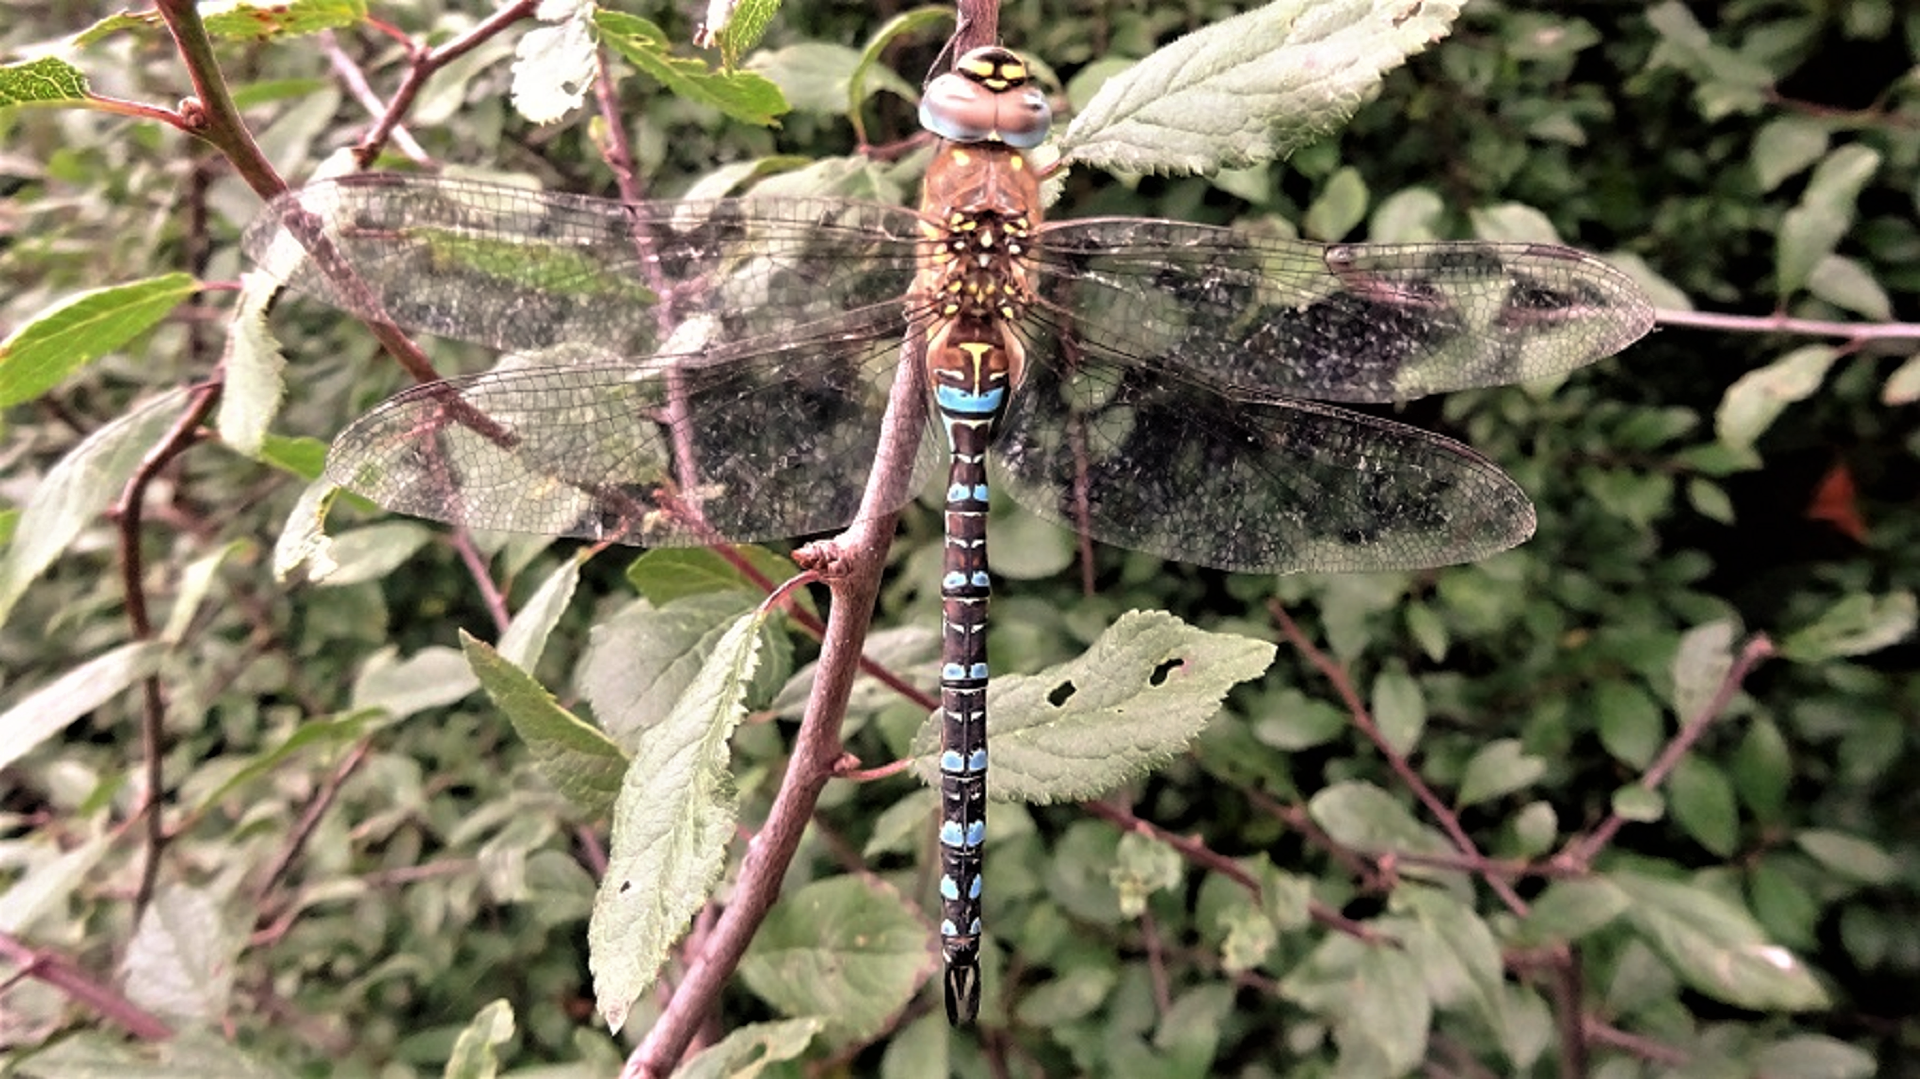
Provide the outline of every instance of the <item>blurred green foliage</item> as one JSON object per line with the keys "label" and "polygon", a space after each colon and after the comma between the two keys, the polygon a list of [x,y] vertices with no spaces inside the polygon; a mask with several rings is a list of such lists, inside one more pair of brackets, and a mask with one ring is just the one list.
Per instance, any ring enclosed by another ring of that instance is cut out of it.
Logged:
{"label": "blurred green foliage", "polygon": [[[896,1025],[772,1025],[804,1004],[779,963],[873,915],[871,893],[832,882],[861,861],[913,905],[930,897],[932,796],[908,778],[831,785],[787,889],[817,900],[834,933],[789,908],[723,1000],[726,1059],[837,1054],[858,1074],[1341,1075],[1920,1075],[1920,652],[1911,635],[1920,570],[1920,342],[1674,326],[1558,386],[1470,392],[1408,405],[1401,418],[1466,440],[1514,474],[1540,507],[1535,540],[1477,566],[1359,578],[1241,578],[1099,548],[1088,595],[1057,535],[997,514],[994,669],[1026,673],[1069,659],[1136,607],[1277,642],[1274,600],[1333,658],[1481,853],[1535,870],[1510,880],[1524,915],[1476,873],[1297,648],[1236,694],[1193,752],[1108,800],[1165,831],[1128,834],[1081,806],[996,806],[987,875],[989,947],[982,1033],[949,1034],[927,992]],[[584,929],[606,831],[551,784],[460,659],[458,632],[499,637],[460,549],[409,521],[342,536],[343,584],[283,586],[270,565],[304,478],[209,440],[182,455],[148,492],[142,581],[165,654],[134,648],[108,503],[164,426],[137,406],[208,377],[222,354],[219,292],[102,348],[43,397],[9,409],[0,462],[11,568],[39,544],[0,633],[0,932],[75,967],[184,1034],[163,1047],[125,1043],[108,1010],[12,969],[0,990],[0,1057],[37,1076],[154,1065],[281,1074],[459,1072],[611,1073],[623,1051],[593,1013]],[[1920,16],[1889,0],[1818,4],[1469,6],[1450,37],[1396,72],[1343,130],[1276,163],[1207,179],[1070,174],[1057,211],[1241,223],[1333,239],[1558,238],[1627,267],[1665,308],[1875,324],[1920,317]],[[163,125],[102,109],[0,109],[0,335],[80,292],[187,271],[213,282],[238,277],[237,234],[260,203],[205,147]],[[880,54],[886,74],[839,93],[884,18],[858,5],[783,8],[738,62],[794,105],[768,128],[629,77],[620,92],[639,175],[656,198],[814,163],[806,182],[869,198],[909,196],[920,160],[858,156],[916,131],[909,99],[946,32],[920,23]],[[330,54],[391,95],[406,51],[343,6],[337,37],[222,38],[217,54],[268,161],[295,182],[372,125]],[[541,128],[513,111],[514,55],[530,23],[489,39],[428,82],[404,119],[433,159],[604,194],[612,183],[585,112]],[[264,461],[293,463],[403,381],[362,326],[305,305],[276,316],[290,374]],[[1228,4],[1010,3],[1001,37],[1044,63],[1069,102],[1082,105],[1111,66],[1232,13]],[[626,552],[589,561],[533,672],[567,704],[599,714],[591,650],[637,602]],[[938,606],[939,513],[920,506],[897,541],[870,654],[921,678]],[[168,36],[130,22],[66,56],[97,96],[170,104],[189,86]],[[768,685],[731,745],[745,821],[759,819],[782,770],[804,687]],[[159,892],[143,915],[132,904],[146,852],[129,819],[145,793],[136,679],[157,664],[165,711]],[[924,713],[880,687],[861,688],[845,733],[868,766],[905,757]],[[572,556],[560,546],[519,539],[482,552],[516,613]],[[27,0],[0,29],[0,46],[23,57],[89,26],[93,5]],[[429,44],[472,28],[476,5],[419,0],[372,12]],[[1748,633],[1765,633],[1781,652],[1723,698],[1722,679]],[[1652,791],[1637,785],[1689,718],[1714,717]],[[1308,901],[1400,944],[1372,946],[1305,916]],[[680,61],[693,27],[685,11],[649,9]],[[49,517],[19,511],[54,484],[74,493]],[[485,355],[436,347],[441,371],[481,368]],[[1172,836],[1233,862],[1255,893]],[[35,94],[0,71],[0,102]],[[1583,847],[1610,813],[1625,826]],[[370,519],[336,506],[336,529]]]}

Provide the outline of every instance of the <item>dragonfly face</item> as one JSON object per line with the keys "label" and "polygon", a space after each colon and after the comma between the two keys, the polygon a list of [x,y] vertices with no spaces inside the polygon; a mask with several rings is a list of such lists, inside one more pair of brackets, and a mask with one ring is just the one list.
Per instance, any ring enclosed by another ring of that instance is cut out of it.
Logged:
{"label": "dragonfly face", "polygon": [[819,198],[626,203],[429,177],[347,176],[282,196],[248,232],[247,251],[294,287],[364,317],[511,350],[546,349],[569,359],[421,386],[391,399],[338,436],[326,477],[393,510],[474,527],[672,546],[753,541],[829,531],[854,520],[872,467],[904,333],[924,339],[936,418],[912,478],[863,512],[892,513],[925,486],[947,448],[941,713],[941,900],[949,1017],[964,1022],[978,1009],[982,846],[986,797],[986,521],[990,477],[1029,511],[1096,539],[1220,569],[1263,574],[1432,568],[1481,558],[1527,539],[1535,521],[1526,495],[1492,463],[1456,441],[1319,402],[1384,402],[1565,373],[1621,349],[1651,328],[1651,305],[1625,276],[1580,251],[1543,244],[1321,245],[1138,217],[1042,222],[1037,172],[1024,154],[1048,134],[1047,102],[1011,51],[973,51],[927,88],[922,122],[941,139],[919,209]]}

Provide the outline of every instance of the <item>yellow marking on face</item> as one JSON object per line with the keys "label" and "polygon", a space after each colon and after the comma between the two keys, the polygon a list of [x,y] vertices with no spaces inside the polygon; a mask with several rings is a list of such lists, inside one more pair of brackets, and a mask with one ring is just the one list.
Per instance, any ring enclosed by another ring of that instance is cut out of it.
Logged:
{"label": "yellow marking on face", "polygon": [[960,166],[968,166],[972,164],[970,155],[963,150],[956,148],[952,152],[954,163]]}
{"label": "yellow marking on face", "polygon": [[963,71],[981,78],[991,77],[995,72],[997,65],[987,58],[981,57],[979,58],[963,58],[960,66]]}

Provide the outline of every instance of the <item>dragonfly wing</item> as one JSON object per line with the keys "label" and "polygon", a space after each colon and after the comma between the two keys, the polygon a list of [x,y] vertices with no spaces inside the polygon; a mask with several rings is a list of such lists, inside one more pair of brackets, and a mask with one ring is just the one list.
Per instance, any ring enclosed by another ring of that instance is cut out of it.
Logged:
{"label": "dragonfly wing", "polygon": [[1521,543],[1533,533],[1534,510],[1522,490],[1496,466],[1469,448],[1431,433],[1314,402],[1223,392],[1196,381],[1159,375],[1135,365],[1085,358],[1066,375],[1062,366],[1035,366],[1011,406],[994,454],[1000,481],[1029,511],[1106,542],[1235,572],[1341,572],[1425,568],[1471,561]]}
{"label": "dragonfly wing", "polygon": [[[873,461],[899,353],[897,320],[890,333],[857,341],[802,342],[776,351],[709,357],[662,357],[643,365],[593,365],[512,370],[416,386],[384,403],[341,433],[328,456],[327,478],[394,511],[478,528],[663,546],[758,540],[828,531],[854,520]],[[922,453],[920,473],[895,501],[901,505],[925,484],[931,458]]]}
{"label": "dragonfly wing", "polygon": [[365,173],[316,183],[277,198],[248,230],[243,244],[251,258],[292,288],[364,318],[513,351],[559,349],[614,361],[662,352],[677,327],[698,318],[714,323],[708,337],[733,343],[772,338],[783,342],[837,325],[845,312],[900,299],[912,281],[919,217],[905,208],[838,200],[802,198],[629,203],[445,178]]}
{"label": "dragonfly wing", "polygon": [[1155,366],[1176,366],[1241,390],[1336,401],[1389,402],[1465,388],[1498,385],[1566,372],[1616,352],[1652,327],[1652,308],[1630,279],[1597,258],[1568,248],[1542,244],[1325,245],[1256,236],[1228,229],[1143,219],[1096,219],[1050,224],[1038,238],[1040,303],[1030,316],[1112,355]]}

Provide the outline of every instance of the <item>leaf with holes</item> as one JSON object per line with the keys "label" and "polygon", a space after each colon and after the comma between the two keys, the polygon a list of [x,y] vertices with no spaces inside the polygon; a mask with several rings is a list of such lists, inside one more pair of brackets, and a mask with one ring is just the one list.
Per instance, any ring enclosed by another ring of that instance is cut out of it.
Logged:
{"label": "leaf with holes", "polygon": [[[988,728],[993,762],[988,781],[991,798],[1044,804],[1095,797],[1149,771],[1185,749],[1218,711],[1227,692],[1236,684],[1260,677],[1274,658],[1275,645],[1234,635],[1201,631],[1164,612],[1129,612],[1105,633],[1081,656],[1036,675],[1009,675],[995,681],[989,697]],[[939,782],[936,760],[940,729],[936,713],[915,738],[916,771],[930,784]]]}

